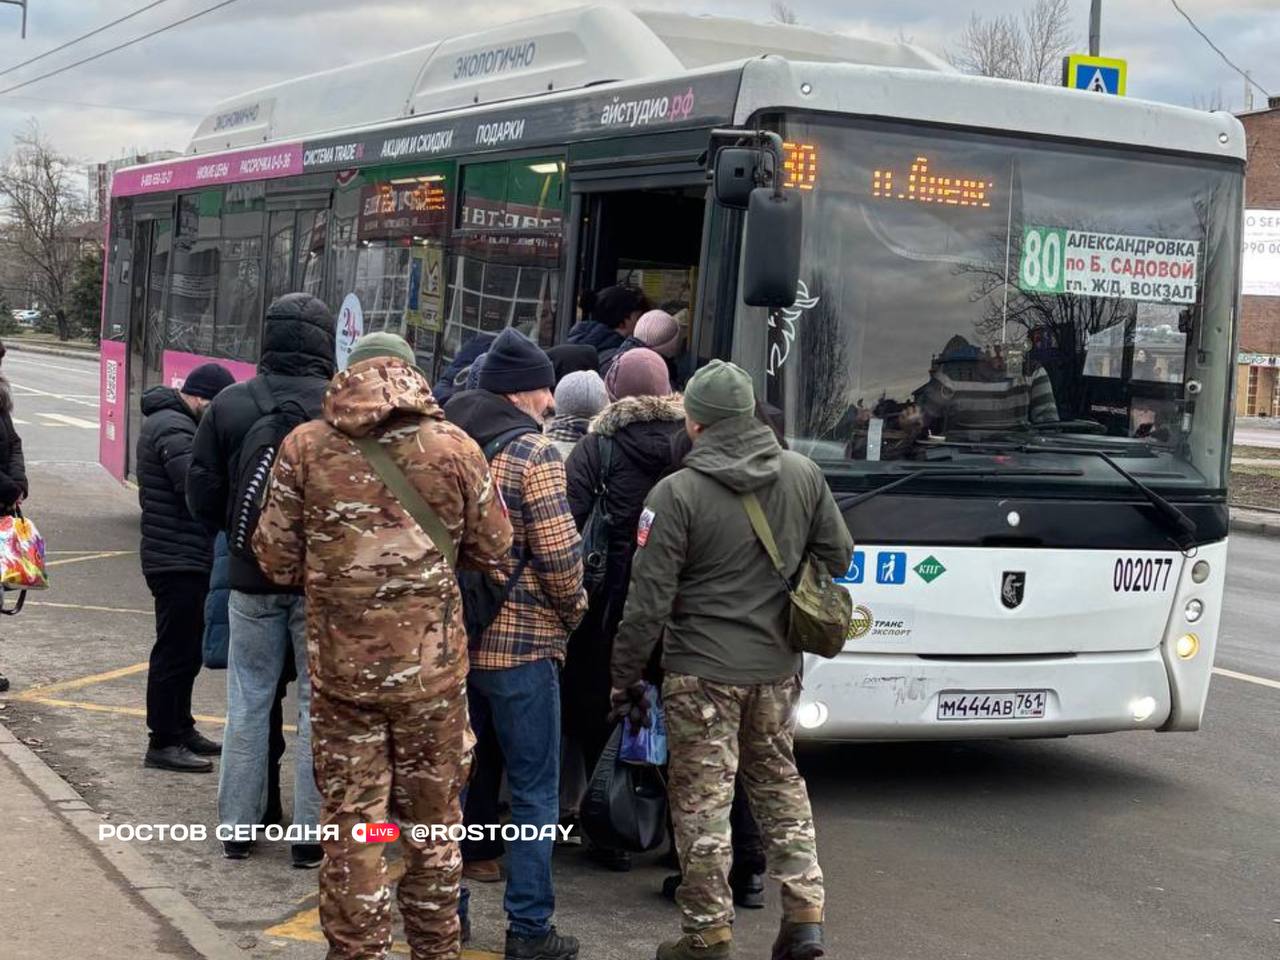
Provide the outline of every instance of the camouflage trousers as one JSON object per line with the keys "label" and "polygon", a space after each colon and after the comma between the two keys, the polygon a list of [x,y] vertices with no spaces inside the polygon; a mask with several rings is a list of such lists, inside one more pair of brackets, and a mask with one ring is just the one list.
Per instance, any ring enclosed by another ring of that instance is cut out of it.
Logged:
{"label": "camouflage trousers", "polygon": [[766,845],[770,876],[782,883],[783,918],[795,922],[821,922],[824,904],[823,876],[817,860],[815,831],[806,786],[796,767],[793,746],[795,708],[800,690],[799,679],[743,686],[718,683],[687,675],[667,673],[662,692],[669,747],[668,790],[683,880],[676,893],[686,933],[728,926],[735,916],[728,876],[732,857],[730,815],[736,776],[739,772]]}
{"label": "camouflage trousers", "polygon": [[409,825],[461,824],[460,795],[468,777],[473,739],[469,726],[465,688],[460,685],[455,692],[423,701],[390,706],[361,704],[330,697],[314,689],[310,708],[315,779],[322,799],[321,824],[340,828],[338,841],[324,841],[325,858],[320,870],[319,918],[330,946],[327,960],[372,960],[384,957],[392,944],[391,897],[383,844],[353,841],[353,825],[397,820],[405,826],[401,834],[404,870],[396,891],[413,960],[458,960],[461,950],[458,905],[462,861],[457,843],[413,839]]}

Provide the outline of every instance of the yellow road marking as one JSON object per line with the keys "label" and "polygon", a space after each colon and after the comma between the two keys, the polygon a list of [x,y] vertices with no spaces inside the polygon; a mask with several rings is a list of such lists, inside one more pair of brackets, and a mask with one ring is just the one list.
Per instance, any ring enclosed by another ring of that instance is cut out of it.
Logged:
{"label": "yellow road marking", "polygon": [[30,688],[17,695],[18,700],[34,699],[81,688],[146,671],[148,667],[148,662],[140,662],[133,665],[83,677]]}
{"label": "yellow road marking", "polygon": [[[120,705],[103,704],[81,701],[75,701],[39,695],[36,690],[26,691],[14,699],[24,702],[56,707],[77,709],[94,712],[141,718],[145,718],[146,712],[144,708]],[[226,718],[222,716],[204,715],[194,715],[193,719],[202,723],[221,726],[226,725]],[[296,725],[285,724],[282,728],[284,732],[297,733]]]}
{"label": "yellow road marking", "polygon": [[[319,920],[318,908],[311,908],[299,912],[281,923],[264,930],[264,936],[295,940],[301,942],[322,944],[326,942]],[[501,960],[503,954],[471,949],[463,949],[461,954],[462,960]],[[400,955],[410,954],[408,944],[397,940],[392,945],[391,952]]]}
{"label": "yellow road marking", "polygon": [[29,601],[25,606],[32,606],[100,612],[108,612],[154,616],[154,610],[150,610],[130,608],[121,608],[102,606],[42,601]]}
{"label": "yellow road marking", "polygon": [[95,553],[75,557],[47,562],[45,566],[50,567],[99,559],[111,558],[128,555],[133,553],[133,551],[104,551]]}
{"label": "yellow road marking", "polygon": [[1234,679],[1243,681],[1275,689],[1280,689],[1280,680],[1271,679],[1234,671],[1228,669],[1217,667],[1213,667],[1213,673]]}

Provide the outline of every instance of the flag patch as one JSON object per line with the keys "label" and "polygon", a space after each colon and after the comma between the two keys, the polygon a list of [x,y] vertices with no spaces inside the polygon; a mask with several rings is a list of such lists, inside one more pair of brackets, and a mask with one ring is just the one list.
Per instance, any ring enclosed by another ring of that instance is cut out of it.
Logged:
{"label": "flag patch", "polygon": [[637,546],[642,547],[646,546],[655,516],[654,512],[646,507],[640,515],[637,532]]}

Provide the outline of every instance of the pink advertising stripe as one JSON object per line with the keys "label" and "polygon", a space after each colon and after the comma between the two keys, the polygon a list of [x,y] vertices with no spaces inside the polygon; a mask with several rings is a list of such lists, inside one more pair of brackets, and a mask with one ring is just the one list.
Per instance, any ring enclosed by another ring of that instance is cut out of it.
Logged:
{"label": "pink advertising stripe", "polygon": [[127,348],[125,343],[115,341],[103,340],[100,345],[100,445],[99,462],[108,472],[119,480],[125,480],[127,431],[126,427],[127,393],[128,387],[125,362]]}
{"label": "pink advertising stripe", "polygon": [[155,192],[186,189],[293,175],[302,172],[302,143],[289,143],[223,154],[177,159],[165,163],[118,171],[112,178],[112,196],[124,196]]}
{"label": "pink advertising stripe", "polygon": [[165,384],[175,388],[180,388],[191,371],[202,364],[211,362],[218,363],[230,371],[237,381],[242,381],[250,378],[256,374],[256,364],[210,357],[177,351],[163,351],[163,375]]}

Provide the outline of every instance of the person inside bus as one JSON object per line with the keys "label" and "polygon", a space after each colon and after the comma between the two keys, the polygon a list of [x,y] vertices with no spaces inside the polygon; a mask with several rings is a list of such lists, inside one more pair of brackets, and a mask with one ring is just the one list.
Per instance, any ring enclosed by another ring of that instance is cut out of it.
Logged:
{"label": "person inside bus", "polygon": [[621,284],[603,289],[597,293],[590,319],[579,320],[569,332],[566,342],[591,345],[601,352],[617,349],[632,334],[639,319],[649,308],[648,302],[641,290]]}
{"label": "person inside bus", "polygon": [[141,531],[140,558],[143,575],[154,598],[156,638],[148,663],[146,706],[149,742],[143,762],[146,767],[178,772],[209,773],[213,768],[211,757],[220,754],[221,745],[198,732],[191,711],[192,689],[203,662],[204,611],[214,556],[214,536],[187,510],[186,483],[197,425],[215,397],[235,381],[230,371],[216,363],[207,363],[193,369],[180,388],[154,386],[140,398],[144,419],[138,438],[136,455]]}
{"label": "person inside bus", "polygon": [[618,357],[635,348],[647,348],[657,353],[666,363],[669,379],[673,386],[678,384],[678,372],[675,360],[682,347],[683,335],[680,325],[672,315],[664,310],[654,309],[646,312],[637,321],[634,332],[615,350],[601,351],[599,369],[602,377],[607,377],[611,367]]}
{"label": "person inside bus", "polygon": [[[297,421],[317,418],[335,366],[335,321],[326,304],[307,293],[290,293],[275,300],[266,311],[261,358],[254,378],[226,389],[211,404],[197,429],[186,491],[189,510],[211,530],[227,530],[232,540],[230,574],[230,636],[227,685],[227,711],[218,794],[219,822],[226,825],[262,824],[268,799],[271,713],[285,663],[292,659],[297,673],[298,710],[292,824],[300,828],[314,828],[318,821],[320,798],[313,773],[310,728],[305,599],[300,590],[281,588],[262,574],[246,540],[241,550],[235,541],[252,535],[256,517],[245,505],[257,502],[252,472],[238,469],[242,456],[260,464],[261,453],[277,448]],[[324,860],[318,843],[294,843],[291,853],[294,867],[314,870]],[[234,839],[223,842],[224,856],[238,861],[251,855],[252,842]]]}
{"label": "person inside bus", "polygon": [[[28,483],[21,439],[17,433],[12,420],[13,402],[12,395],[7,379],[0,373],[0,514],[11,515],[16,513],[24,499],[28,496]],[[0,673],[0,693],[9,689],[9,680]],[[0,341],[0,362],[5,355],[6,349]]]}

